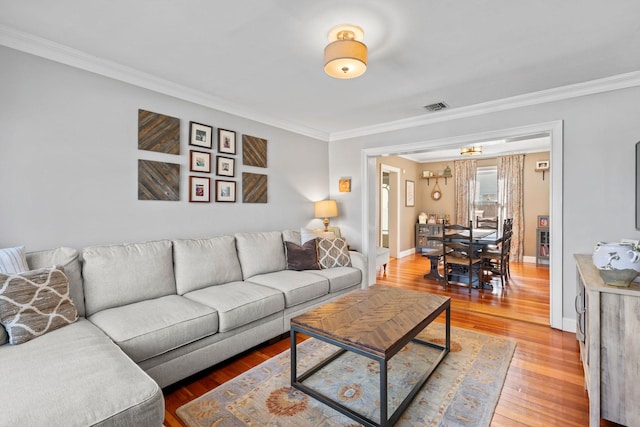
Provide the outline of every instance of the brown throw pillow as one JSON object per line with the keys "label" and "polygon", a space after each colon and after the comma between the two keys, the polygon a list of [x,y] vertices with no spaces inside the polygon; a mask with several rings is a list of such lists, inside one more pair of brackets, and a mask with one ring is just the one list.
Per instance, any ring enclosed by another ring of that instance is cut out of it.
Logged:
{"label": "brown throw pillow", "polygon": [[333,239],[319,239],[318,249],[320,266],[324,269],[343,266],[350,267],[351,263],[348,247],[345,238],[337,238]]}
{"label": "brown throw pillow", "polygon": [[0,273],[0,322],[6,329],[11,344],[20,344],[76,321],[78,317],[76,308],[69,296],[69,283],[62,266],[54,266],[11,275]]}
{"label": "brown throw pillow", "polygon": [[316,239],[313,239],[306,242],[301,246],[291,242],[285,242],[287,263],[287,269],[299,271],[306,270],[318,270],[321,268],[318,261],[318,252]]}

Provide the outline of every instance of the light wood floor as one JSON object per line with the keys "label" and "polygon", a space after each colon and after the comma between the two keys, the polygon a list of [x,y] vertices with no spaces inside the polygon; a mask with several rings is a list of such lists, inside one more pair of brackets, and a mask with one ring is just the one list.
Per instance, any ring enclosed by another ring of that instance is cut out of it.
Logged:
{"label": "light wood floor", "polygon": [[[588,397],[584,388],[583,375],[575,334],[549,328],[549,276],[547,267],[536,268],[534,264],[511,263],[512,278],[506,287],[483,291],[473,290],[470,296],[467,289],[453,286],[445,291],[440,283],[423,277],[429,268],[429,260],[417,255],[396,260],[392,259],[385,272],[378,270],[377,283],[447,295],[452,298],[452,325],[509,338],[518,342],[491,426],[588,426]],[[281,352],[288,348],[289,342],[286,338],[260,346],[232,359],[165,389],[165,423],[167,427],[183,425],[174,413],[178,407]],[[602,426],[615,426],[615,424],[603,422]]]}

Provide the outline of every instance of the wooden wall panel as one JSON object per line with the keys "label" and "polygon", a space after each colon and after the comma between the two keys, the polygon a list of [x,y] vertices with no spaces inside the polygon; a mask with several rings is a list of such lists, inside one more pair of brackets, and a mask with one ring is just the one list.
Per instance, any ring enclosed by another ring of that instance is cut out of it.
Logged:
{"label": "wooden wall panel", "polygon": [[138,148],[142,150],[152,151],[170,154],[180,154],[180,119],[152,112],[138,109]]}
{"label": "wooden wall panel", "polygon": [[144,160],[138,160],[138,200],[155,200],[176,201],[180,200],[179,192],[180,174],[180,165],[176,164]]}
{"label": "wooden wall panel", "polygon": [[253,166],[267,168],[267,140],[260,138],[247,135],[242,135],[243,155],[243,165]]}
{"label": "wooden wall panel", "polygon": [[243,190],[243,203],[267,203],[268,198],[267,195],[268,182],[267,175],[248,173],[243,172],[242,176]]}

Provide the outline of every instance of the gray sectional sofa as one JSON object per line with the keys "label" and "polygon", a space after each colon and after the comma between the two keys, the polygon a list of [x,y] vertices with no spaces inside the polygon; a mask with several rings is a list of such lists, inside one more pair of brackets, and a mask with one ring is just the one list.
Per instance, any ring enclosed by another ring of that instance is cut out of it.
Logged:
{"label": "gray sectional sofa", "polygon": [[202,239],[169,240],[84,248],[79,254],[75,249],[63,248],[26,254],[30,269],[62,264],[69,279],[71,296],[80,317],[76,322],[19,345],[8,345],[6,334],[0,326],[0,375],[5,396],[0,405],[0,425],[133,426],[160,426],[164,417],[163,388],[254,346],[288,331],[290,318],[366,284],[366,259],[358,252],[350,252],[351,266],[305,271],[287,270],[284,240],[300,244],[300,232],[289,231],[245,233]]}

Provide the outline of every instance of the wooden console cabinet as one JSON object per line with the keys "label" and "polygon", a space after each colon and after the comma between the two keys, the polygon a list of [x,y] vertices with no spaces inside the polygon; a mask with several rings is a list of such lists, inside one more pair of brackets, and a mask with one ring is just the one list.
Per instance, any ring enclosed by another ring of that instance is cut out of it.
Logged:
{"label": "wooden console cabinet", "polygon": [[590,403],[590,427],[600,426],[601,418],[627,426],[637,426],[640,422],[640,284],[634,282],[628,288],[605,285],[593,263],[591,255],[575,255],[577,266],[577,292],[575,304],[577,313],[577,338],[579,342],[581,358],[585,374],[585,387],[588,391]]}

